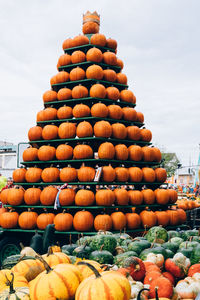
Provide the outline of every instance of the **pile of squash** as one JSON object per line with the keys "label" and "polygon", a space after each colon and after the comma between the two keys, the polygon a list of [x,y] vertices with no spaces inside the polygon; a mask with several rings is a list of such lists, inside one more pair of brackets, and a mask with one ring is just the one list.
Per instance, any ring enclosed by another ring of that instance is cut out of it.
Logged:
{"label": "pile of squash", "polygon": [[61,247],[54,245],[48,248],[48,253],[39,255],[35,252],[33,248],[27,247],[22,250],[21,254],[8,257],[3,263],[0,273],[0,299],[29,299],[33,300],[46,299],[75,299],[98,300],[103,299],[108,300],[113,298],[118,300],[163,299],[195,299],[200,290],[200,239],[198,230],[176,231],[167,231],[161,227],[153,227],[148,231],[144,237],[131,238],[128,234],[113,234],[109,232],[100,232],[96,235],[92,237],[82,237],[75,243],[68,244]]}

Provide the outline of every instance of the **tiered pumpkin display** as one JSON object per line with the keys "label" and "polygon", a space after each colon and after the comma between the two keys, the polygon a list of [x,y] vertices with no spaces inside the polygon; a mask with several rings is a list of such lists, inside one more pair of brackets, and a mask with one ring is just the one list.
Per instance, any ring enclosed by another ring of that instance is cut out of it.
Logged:
{"label": "tiered pumpkin display", "polygon": [[[57,67],[57,72],[50,80],[50,89],[43,94],[43,109],[38,112],[36,118],[37,123],[28,130],[29,147],[23,151],[23,168],[17,169],[13,172],[13,179],[17,187],[1,192],[1,202],[9,207],[15,207],[16,211],[9,211],[1,214],[1,227],[6,228],[14,228],[19,227],[24,230],[38,228],[43,231],[48,224],[54,223],[56,231],[71,232],[85,232],[99,230],[119,231],[125,229],[131,233],[136,229],[150,227],[157,224],[165,226],[170,225],[175,226],[185,221],[185,216],[176,210],[170,210],[169,206],[176,202],[177,198],[176,192],[162,189],[160,185],[165,182],[167,175],[165,169],[160,167],[161,159],[161,153],[159,149],[151,145],[152,132],[144,127],[144,117],[142,113],[135,110],[136,98],[133,92],[127,86],[127,76],[123,72],[123,63],[117,53],[117,41],[99,33],[99,17],[96,13],[92,14],[88,13],[87,17],[91,20],[86,23],[84,15],[83,35],[79,35],[72,39],[66,39],[63,43],[64,54],[59,57]],[[28,210],[16,209],[20,206],[27,205]],[[48,207],[48,211],[37,210],[39,205],[42,209]]]}

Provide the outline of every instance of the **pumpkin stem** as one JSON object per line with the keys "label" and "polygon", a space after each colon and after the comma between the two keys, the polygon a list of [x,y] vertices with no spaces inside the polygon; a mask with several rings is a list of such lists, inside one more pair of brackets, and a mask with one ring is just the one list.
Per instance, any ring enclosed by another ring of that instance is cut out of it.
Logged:
{"label": "pumpkin stem", "polygon": [[137,296],[137,300],[141,300],[140,295],[141,297],[142,292],[146,290],[149,291],[149,289],[145,288],[144,288],[140,290]]}
{"label": "pumpkin stem", "polygon": [[[27,255],[24,254],[19,258],[18,263],[23,260],[23,258]],[[23,249],[23,248],[22,247],[22,249]]]}
{"label": "pumpkin stem", "polygon": [[19,244],[22,250],[24,249],[24,246],[22,242],[19,243]]}
{"label": "pumpkin stem", "polygon": [[43,258],[42,256],[38,255],[36,255],[35,258],[41,261],[43,264],[46,270],[46,273],[48,273],[53,270]]}
{"label": "pumpkin stem", "polygon": [[86,262],[80,261],[82,262],[78,262],[77,265],[85,265],[89,267],[94,273],[96,277],[97,278],[101,277],[101,276],[97,269],[92,265]]}
{"label": "pumpkin stem", "polygon": [[102,244],[100,248],[100,251],[102,251],[104,246],[104,244]]}
{"label": "pumpkin stem", "polygon": [[156,300],[159,300],[158,293],[158,288],[156,286],[155,289]]}
{"label": "pumpkin stem", "polygon": [[5,273],[5,276],[7,280],[6,285],[8,285],[10,289],[9,292],[9,294],[11,294],[15,293],[15,291],[13,287],[14,278],[14,274],[12,273],[11,273],[12,278],[10,281]]}
{"label": "pumpkin stem", "polygon": [[51,246],[50,245],[48,249],[47,256],[48,256],[52,254],[53,254],[53,250]]}
{"label": "pumpkin stem", "polygon": [[72,235],[70,233],[69,240],[70,246],[72,243]]}

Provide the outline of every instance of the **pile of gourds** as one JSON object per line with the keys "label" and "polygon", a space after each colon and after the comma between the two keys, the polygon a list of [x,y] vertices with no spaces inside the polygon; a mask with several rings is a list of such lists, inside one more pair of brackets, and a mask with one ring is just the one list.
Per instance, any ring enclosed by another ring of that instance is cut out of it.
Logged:
{"label": "pile of gourds", "polygon": [[[63,245],[61,248],[58,246],[50,246],[47,254],[38,255],[32,248],[27,247],[22,250],[21,255],[17,255],[9,257],[3,262],[0,274],[0,299],[29,299],[34,300],[41,299],[73,299],[108,300],[112,297],[119,300],[126,299],[138,300],[143,299],[195,299],[200,290],[200,239],[198,234],[198,230],[178,231],[167,232],[163,227],[152,227],[144,237],[139,237],[132,239],[126,234],[114,234],[107,232],[100,232],[96,236],[90,237],[83,237],[78,240],[76,244]],[[126,246],[131,250],[122,252]],[[193,236],[193,241],[185,240]],[[116,253],[114,259],[111,259],[112,254]],[[190,254],[186,251],[192,248]]]}

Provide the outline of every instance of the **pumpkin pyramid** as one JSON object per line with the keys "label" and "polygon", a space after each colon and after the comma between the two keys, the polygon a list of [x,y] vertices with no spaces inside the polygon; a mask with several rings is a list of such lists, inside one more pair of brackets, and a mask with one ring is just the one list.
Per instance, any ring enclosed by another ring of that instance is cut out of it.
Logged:
{"label": "pumpkin pyramid", "polygon": [[[51,89],[43,94],[43,109],[37,113],[37,125],[29,129],[28,134],[30,147],[24,150],[22,164],[24,168],[16,169],[13,173],[14,182],[20,187],[2,192],[1,199],[6,206],[15,206],[17,212],[11,228],[15,227],[29,230],[37,227],[42,230],[50,223],[54,223],[57,231],[73,233],[85,233],[106,230],[117,232],[125,229],[129,232],[144,230],[145,226],[149,227],[159,224],[164,226],[180,224],[180,220],[173,217],[179,212],[168,209],[177,199],[177,193],[172,190],[158,189],[167,178],[166,170],[160,167],[161,159],[161,153],[159,149],[151,145],[152,134],[149,129],[144,128],[144,117],[142,113],[135,110],[136,98],[133,92],[128,89],[127,77],[123,72],[123,62],[117,55],[117,41],[99,33],[100,19],[99,14],[87,12],[83,17],[82,34],[75,37],[66,39],[63,43],[64,54],[59,57],[57,67],[58,72],[50,80]],[[24,211],[26,206],[35,210]],[[5,224],[1,222],[2,227],[7,228]]]}

